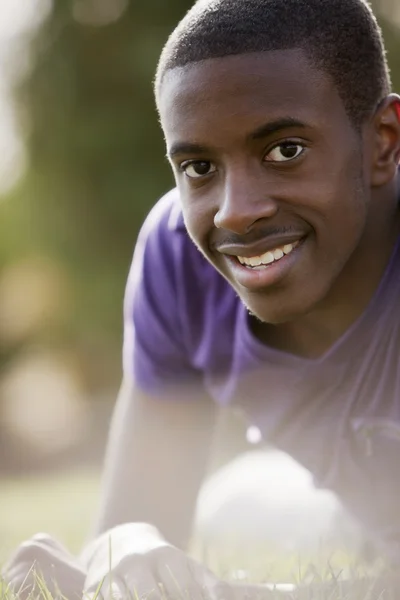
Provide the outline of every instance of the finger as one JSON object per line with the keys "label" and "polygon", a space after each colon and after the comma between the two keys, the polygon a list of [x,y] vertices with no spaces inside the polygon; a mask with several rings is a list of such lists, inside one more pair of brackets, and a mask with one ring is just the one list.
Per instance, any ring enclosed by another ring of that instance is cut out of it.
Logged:
{"label": "finger", "polygon": [[85,578],[85,574],[76,560],[70,554],[63,555],[49,546],[44,546],[40,543],[35,541],[18,551],[14,556],[13,560],[4,571],[4,581],[21,596],[23,590],[39,589],[41,585],[45,585],[53,595],[60,595],[59,591],[70,599],[81,597]]}
{"label": "finger", "polygon": [[45,588],[54,597],[60,598],[62,595],[70,600],[77,600],[82,597],[84,582],[84,574],[70,569],[61,568],[47,569],[46,573],[43,570],[34,568],[29,572],[18,566],[9,573],[9,578],[6,583],[9,589],[17,596],[19,600],[26,597],[34,591],[39,593],[41,588]]}
{"label": "finger", "polygon": [[21,543],[12,554],[9,560],[6,564],[4,568],[14,563],[31,561],[32,562],[39,558],[43,558],[49,556],[69,557],[70,561],[77,561],[62,544],[47,534],[40,533]]}
{"label": "finger", "polygon": [[206,566],[200,563],[195,560],[191,559],[189,565],[189,567],[193,577],[197,582],[201,588],[204,600],[204,598],[222,598],[226,597],[232,600],[231,593],[232,595],[231,589],[229,584],[223,581],[218,577]]}
{"label": "finger", "polygon": [[32,542],[39,544],[42,548],[47,548],[53,556],[57,556],[65,562],[69,564],[74,565],[79,569],[82,569],[82,563],[78,557],[70,552],[65,545],[64,545],[58,540],[48,534],[44,533],[38,533],[31,538]]}
{"label": "finger", "polygon": [[67,549],[61,544],[62,543],[50,535],[46,533],[41,532],[34,535],[31,539],[32,541],[37,542],[44,546],[48,546],[49,547],[63,552],[68,553]]}
{"label": "finger", "polygon": [[124,582],[119,578],[115,575],[105,577],[103,581],[98,584],[96,588],[93,586],[87,589],[83,593],[83,600],[122,600],[124,597]]}
{"label": "finger", "polygon": [[4,566],[1,574],[4,580],[8,583],[13,582],[14,588],[16,584],[15,581],[20,581],[20,586],[25,579],[32,579],[34,571],[38,568],[38,563],[43,563],[44,560],[48,559],[48,553],[42,546],[34,544],[36,545],[34,547],[22,546],[17,549],[8,562]]}
{"label": "finger", "polygon": [[120,587],[125,599],[156,600],[167,600],[162,594],[162,588],[160,588],[159,583],[153,575],[146,565],[140,566],[141,560],[137,562],[136,559],[134,567],[131,560],[128,570],[124,564],[121,569],[119,564],[116,570],[121,579]]}
{"label": "finger", "polygon": [[9,571],[4,579],[8,590],[12,592],[18,599],[24,600],[37,589],[35,569],[33,564],[30,569],[22,565],[18,565]]}
{"label": "finger", "polygon": [[59,559],[65,556],[72,557],[66,551],[64,552],[60,551],[57,545],[50,544],[48,541],[39,541],[39,539],[32,538],[20,544],[20,545],[11,556],[9,560],[4,566],[2,572],[6,572],[15,565],[20,564],[25,564],[31,566],[32,564],[41,562],[45,563],[51,560]]}
{"label": "finger", "polygon": [[187,568],[182,567],[182,565],[175,565],[170,563],[159,565],[157,571],[157,581],[162,592],[166,598],[182,599],[190,598],[190,600],[201,600],[201,590],[197,583],[193,578]]}
{"label": "finger", "polygon": [[207,595],[207,589],[210,585],[214,585],[217,580],[215,576],[206,568],[196,564],[191,559],[181,554],[176,556],[169,556],[165,561],[159,560],[157,571],[158,579],[162,584],[164,588],[166,597],[177,598],[188,600],[203,600]]}
{"label": "finger", "polygon": [[102,580],[92,578],[90,572],[88,574],[89,586],[85,586],[85,590],[84,598],[93,598],[99,589],[103,599],[107,599],[111,594],[117,598],[123,598],[128,600],[135,599],[163,600],[159,588],[155,579],[151,573],[142,557],[135,557],[133,561],[131,557],[126,557],[109,573],[103,576]]}

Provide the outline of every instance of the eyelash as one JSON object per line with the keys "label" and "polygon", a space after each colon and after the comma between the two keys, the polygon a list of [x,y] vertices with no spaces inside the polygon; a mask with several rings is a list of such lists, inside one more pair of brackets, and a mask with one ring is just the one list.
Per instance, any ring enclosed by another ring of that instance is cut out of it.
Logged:
{"label": "eyelash", "polygon": [[295,140],[286,140],[275,145],[270,149],[269,149],[265,156],[264,160],[266,161],[266,157],[270,155],[273,151],[279,148],[285,148],[292,147],[296,146],[302,149],[300,153],[296,156],[285,161],[269,161],[275,163],[284,162],[282,163],[292,162],[298,158],[304,153],[305,147],[305,143]]}
{"label": "eyelash", "polygon": [[[270,162],[275,164],[284,163],[292,163],[303,155],[306,148],[305,143],[297,140],[288,139],[284,141],[277,143],[268,150],[265,155],[264,160],[266,162]],[[281,161],[267,161],[266,158],[269,155],[275,150],[281,147],[285,147],[296,146],[302,148],[301,152],[296,156],[290,159]],[[216,169],[210,172],[203,175],[199,175],[198,177],[192,177],[188,176],[186,172],[188,168],[192,165],[204,163],[210,165],[214,164],[208,160],[187,160],[181,163],[178,167],[180,172],[186,175],[188,179],[193,180],[199,179],[201,180],[210,175],[214,173]]]}

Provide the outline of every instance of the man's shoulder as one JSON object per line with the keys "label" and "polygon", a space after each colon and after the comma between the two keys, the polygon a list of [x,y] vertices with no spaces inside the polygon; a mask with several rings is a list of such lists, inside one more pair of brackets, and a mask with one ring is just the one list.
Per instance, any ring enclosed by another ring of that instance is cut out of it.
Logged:
{"label": "man's shoulder", "polygon": [[188,280],[198,277],[220,277],[218,273],[210,263],[203,256],[190,238],[184,222],[179,193],[176,187],[164,195],[153,207],[149,213],[141,229],[138,239],[135,254],[143,257],[140,261],[143,269],[153,272],[162,270],[166,273],[173,273],[181,279]]}
{"label": "man's shoulder", "polygon": [[184,221],[178,189],[173,189],[161,198],[153,207],[144,223],[136,246],[132,282],[136,288],[140,285],[148,290],[152,289],[157,296],[164,299],[164,303],[169,298],[186,313],[196,312],[197,316],[215,304],[221,305],[221,299],[236,298],[236,294],[230,285],[199,250],[189,236]]}
{"label": "man's shoulder", "polygon": [[159,236],[172,238],[178,233],[186,233],[186,229],[182,212],[179,191],[174,188],[161,197],[152,208],[148,214],[143,224],[139,237],[146,239],[150,237],[155,237]]}
{"label": "man's shoulder", "polygon": [[226,348],[233,331],[238,299],[233,288],[201,253],[190,238],[185,227],[178,190],[172,190],[160,199],[154,206],[143,224],[135,250],[134,260],[128,280],[125,299],[125,341],[127,363],[131,364],[133,338],[136,339],[136,348],[140,348],[141,362],[146,354],[158,357],[161,372],[173,356],[177,366],[189,362],[194,369],[207,370],[212,362],[231,352],[231,344]]}
{"label": "man's shoulder", "polygon": [[235,330],[236,306],[239,301],[233,288],[200,252],[188,235],[183,218],[178,190],[172,190],[160,199],[151,210],[143,225],[136,245],[133,262],[126,289],[124,308],[124,371],[134,375],[135,381],[145,390],[159,393],[169,382],[188,381],[202,373],[222,372],[230,360],[233,349],[232,338]]}

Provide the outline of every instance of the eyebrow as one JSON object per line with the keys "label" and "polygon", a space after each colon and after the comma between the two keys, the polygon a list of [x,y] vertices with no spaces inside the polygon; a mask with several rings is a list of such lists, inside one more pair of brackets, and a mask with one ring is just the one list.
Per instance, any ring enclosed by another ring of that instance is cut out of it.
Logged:
{"label": "eyebrow", "polygon": [[308,126],[303,122],[297,119],[290,117],[285,117],[268,123],[259,127],[247,137],[250,140],[259,140],[284,130],[295,127],[304,129]]}
{"label": "eyebrow", "polygon": [[[265,124],[259,127],[247,136],[247,140],[252,141],[259,140],[284,130],[296,127],[304,129],[308,126],[303,122],[297,119],[290,117],[284,117]],[[211,150],[208,146],[187,142],[177,142],[171,146],[167,154],[167,157],[172,158],[178,155],[196,155],[209,153]]]}
{"label": "eyebrow", "polygon": [[178,142],[173,144],[167,153],[167,157],[172,158],[177,155],[185,154],[186,155],[192,155],[205,154],[210,152],[210,148],[206,146],[198,144],[186,142]]}

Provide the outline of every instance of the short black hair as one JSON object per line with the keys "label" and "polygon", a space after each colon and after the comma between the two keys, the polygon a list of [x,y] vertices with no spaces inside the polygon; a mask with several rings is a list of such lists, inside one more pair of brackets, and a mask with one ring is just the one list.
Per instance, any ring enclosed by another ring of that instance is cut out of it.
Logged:
{"label": "short black hair", "polygon": [[348,115],[357,129],[373,113],[380,101],[391,92],[390,75],[381,31],[373,12],[366,0],[198,0],[178,25],[166,43],[160,58],[155,83],[157,96],[164,74],[169,70],[207,59],[257,52],[290,49],[303,49],[312,63],[330,75],[343,102]]}

